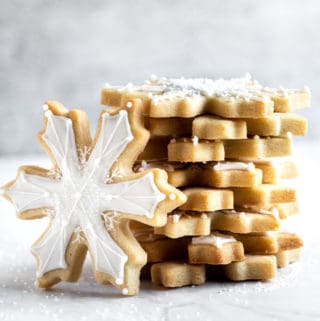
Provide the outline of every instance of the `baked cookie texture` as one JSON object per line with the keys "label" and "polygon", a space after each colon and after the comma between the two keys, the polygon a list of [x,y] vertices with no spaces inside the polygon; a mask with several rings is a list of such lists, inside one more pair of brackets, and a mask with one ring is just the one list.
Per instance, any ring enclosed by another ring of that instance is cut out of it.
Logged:
{"label": "baked cookie texture", "polygon": [[148,267],[146,274],[154,283],[168,288],[202,284],[208,280],[228,279],[234,281],[257,280],[269,280],[276,276],[278,269],[298,260],[303,243],[299,236],[285,228],[286,220],[299,211],[296,190],[290,182],[299,175],[297,166],[292,156],[293,136],[304,136],[307,132],[307,120],[295,112],[310,105],[310,92],[307,87],[300,89],[268,88],[248,76],[228,80],[220,79],[176,79],[152,77],[142,85],[111,86],[107,84],[101,91],[101,103],[111,106],[126,106],[133,99],[141,99],[145,127],[152,134],[134,167],[134,171],[140,173],[155,167],[167,171],[169,183],[183,192],[187,200],[168,215],[166,225],[151,228],[144,225],[131,225],[134,235],[147,253]]}

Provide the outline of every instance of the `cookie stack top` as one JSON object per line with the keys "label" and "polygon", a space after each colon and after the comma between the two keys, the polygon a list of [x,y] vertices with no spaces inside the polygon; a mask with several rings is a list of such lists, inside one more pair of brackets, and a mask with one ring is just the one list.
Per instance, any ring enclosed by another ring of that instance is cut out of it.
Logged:
{"label": "cookie stack top", "polygon": [[206,78],[197,78],[193,79],[181,78],[162,78],[152,77],[141,86],[135,86],[130,83],[123,87],[106,85],[102,91],[101,100],[102,104],[114,106],[122,106],[134,98],[141,98],[143,102],[144,112],[151,117],[159,118],[176,117],[191,118],[206,113],[215,115],[226,118],[259,118],[271,116],[273,113],[278,112],[284,113],[309,106],[310,102],[310,92],[308,88],[298,89],[271,88],[262,86],[256,80],[252,80],[248,73],[244,78],[235,78],[228,80],[220,79],[214,80]]}
{"label": "cookie stack top", "polygon": [[[152,77],[141,86],[128,85],[121,87],[106,86],[102,89],[101,102],[113,106],[130,106],[132,100],[140,98],[143,108],[145,126],[150,132],[151,138],[134,169],[139,172],[158,167],[167,170],[169,183],[183,191],[188,200],[169,215],[166,226],[153,228],[135,225],[133,229],[137,231],[137,237],[148,254],[149,263],[164,263],[168,260],[181,259],[186,263],[211,265],[230,264],[235,261],[251,260],[250,255],[274,255],[278,258],[284,256],[283,251],[295,251],[302,246],[302,240],[295,234],[284,232],[283,220],[298,211],[295,189],[284,184],[283,180],[297,177],[297,168],[292,156],[292,136],[304,136],[307,131],[307,119],[291,112],[310,106],[310,92],[308,88],[298,89],[273,88],[265,87],[247,75],[242,78],[212,80],[206,78],[188,79],[184,78],[174,79]],[[237,250],[230,259],[223,259],[234,245],[237,241]],[[258,273],[261,279],[270,278],[274,273],[268,276]],[[283,265],[275,260],[272,267]],[[173,246],[179,248],[179,253],[172,251]],[[219,249],[216,253],[212,247]]]}

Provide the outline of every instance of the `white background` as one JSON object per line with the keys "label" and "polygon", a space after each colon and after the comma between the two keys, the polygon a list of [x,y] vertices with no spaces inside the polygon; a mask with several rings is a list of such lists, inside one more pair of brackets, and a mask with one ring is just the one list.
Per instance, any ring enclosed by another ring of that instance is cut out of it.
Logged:
{"label": "white background", "polygon": [[236,0],[232,1],[210,0],[166,0],[158,1],[136,0],[117,1],[99,0],[84,1],[74,0],[63,1],[51,0],[0,0],[0,156],[9,153],[28,153],[41,150],[34,142],[34,135],[41,125],[41,107],[44,101],[50,99],[59,100],[71,108],[85,108],[94,122],[97,118],[101,107],[99,103],[100,89],[106,81],[112,84],[124,84],[128,82],[141,82],[152,73],[162,76],[236,77],[249,72],[264,85],[275,86],[300,87],[306,84],[313,90],[313,109],[302,112],[310,121],[309,139],[319,139],[320,110],[318,106],[320,98],[320,36],[320,5],[318,0],[274,0],[264,1]]}

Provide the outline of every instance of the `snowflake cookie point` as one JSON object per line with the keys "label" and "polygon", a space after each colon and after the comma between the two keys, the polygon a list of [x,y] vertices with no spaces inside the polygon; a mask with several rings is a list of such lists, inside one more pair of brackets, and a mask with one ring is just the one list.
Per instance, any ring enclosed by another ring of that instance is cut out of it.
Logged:
{"label": "snowflake cookie point", "polygon": [[[137,220],[153,226],[165,219],[168,211],[179,206],[184,200],[177,190],[168,184],[166,173],[160,170],[154,170],[150,172],[134,173],[128,160],[135,155],[132,150],[146,144],[146,139],[140,139],[143,133],[142,122],[134,118],[140,116],[134,111],[138,104],[134,103],[129,112],[121,110],[116,113],[106,112],[101,115],[99,129],[95,139],[91,145],[77,146],[77,135],[87,136],[87,123],[82,124],[83,117],[77,117],[77,111],[68,112],[60,103],[54,102],[53,107],[49,104],[45,114],[45,127],[41,133],[42,141],[48,154],[53,157],[55,171],[59,171],[60,175],[50,175],[51,171],[32,167],[26,167],[20,170],[16,180],[8,185],[5,192],[10,196],[10,200],[15,204],[17,211],[26,213],[25,218],[40,217],[35,214],[44,209],[51,211],[49,227],[31,249],[37,260],[37,275],[41,287],[50,287],[61,280],[71,281],[78,278],[88,248],[90,252],[97,281],[104,284],[113,283],[125,292],[130,288],[130,294],[138,292],[139,274],[141,267],[145,264],[143,251],[137,243],[127,246],[127,242],[131,242],[131,238],[127,235],[126,224],[119,223],[123,220]],[[113,180],[115,164],[121,168],[128,167],[127,171],[121,172],[121,180]],[[174,190],[179,196],[173,200],[169,196]],[[91,151],[82,157],[79,150],[85,149]],[[74,120],[78,121],[76,131],[73,125]],[[91,136],[83,140],[91,143]]]}

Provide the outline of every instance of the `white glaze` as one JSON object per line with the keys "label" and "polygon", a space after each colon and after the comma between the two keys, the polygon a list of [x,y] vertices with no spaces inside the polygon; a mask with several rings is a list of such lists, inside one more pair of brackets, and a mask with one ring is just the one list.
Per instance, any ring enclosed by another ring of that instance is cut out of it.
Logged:
{"label": "white glaze", "polygon": [[230,101],[234,101],[237,99],[241,99],[245,101],[261,101],[267,103],[271,103],[270,95],[287,97],[290,93],[301,92],[309,93],[307,88],[300,90],[278,88],[272,88],[264,87],[256,81],[252,79],[250,74],[246,74],[243,78],[235,78],[228,80],[222,79],[194,78],[169,78],[163,77],[159,78],[154,75],[141,86],[134,86],[130,83],[123,87],[112,87],[121,92],[126,91],[139,91],[151,94],[152,104],[155,105],[166,99],[173,99],[178,97],[186,100],[190,97],[199,96],[203,96],[221,98]]}
{"label": "white glaze", "polygon": [[172,214],[174,215],[170,215],[170,219],[174,222],[172,223],[178,223],[180,219],[181,215],[179,214]]}
{"label": "white glaze", "polygon": [[252,171],[255,169],[255,165],[251,162],[247,163],[241,162],[218,162],[217,164],[213,166],[213,169],[216,171],[224,171],[235,170]]}
{"label": "white glaze", "polygon": [[163,162],[148,162],[144,160],[143,160],[139,163],[141,164],[136,164],[134,167],[134,171],[137,172],[142,172],[149,169],[155,168],[159,168],[164,170],[168,172],[173,172],[175,169],[175,167],[181,167],[181,164],[180,166],[176,165],[174,167],[174,165]]}
{"label": "white glaze", "polygon": [[221,212],[225,214],[237,214],[240,212],[237,212],[237,211],[233,209],[231,209],[227,210],[229,209],[226,209],[218,211]]}
{"label": "white glaze", "polygon": [[265,164],[271,166],[275,166],[273,167],[279,166],[287,162],[294,162],[294,157],[290,156],[284,156],[282,157],[276,157],[258,158],[239,158],[238,160],[242,162],[251,162],[254,164]]}
{"label": "white glaze", "polygon": [[243,208],[250,211],[249,213],[256,213],[266,215],[271,215],[277,218],[279,218],[279,213],[278,209],[274,207],[269,210],[263,209],[257,206],[251,205],[243,205]]}
{"label": "white glaze", "polygon": [[207,213],[201,213],[201,217],[200,215],[201,219],[207,219],[208,217]]}
{"label": "white glaze", "polygon": [[234,237],[227,235],[222,234],[217,232],[216,232],[206,236],[193,237],[192,240],[192,244],[211,244],[217,247],[217,248],[221,248],[225,243],[231,243],[236,242],[236,239]]}
{"label": "white glaze", "polygon": [[197,136],[193,136],[192,139],[193,146],[194,145],[198,145],[199,141],[199,138]]}
{"label": "white glaze", "polygon": [[18,212],[39,208],[49,208],[47,212],[51,213],[51,223],[48,229],[38,242],[33,246],[32,250],[39,260],[37,276],[41,278],[46,272],[60,268],[67,268],[65,257],[65,252],[71,237],[75,232],[77,241],[82,230],[86,238],[96,270],[111,275],[117,284],[124,284],[124,267],[128,257],[112,238],[108,232],[117,223],[121,213],[136,215],[142,215],[152,219],[156,207],[165,197],[156,186],[151,172],[137,179],[113,183],[113,178],[118,175],[110,170],[133,137],[130,128],[126,111],[120,111],[117,115],[111,116],[107,113],[103,114],[101,120],[101,128],[95,145],[87,158],[79,160],[76,146],[74,133],[71,119],[61,116],[55,116],[50,110],[46,110],[47,127],[42,137],[54,156],[61,173],[58,179],[28,174],[21,172],[14,184],[5,191],[12,199]]}

